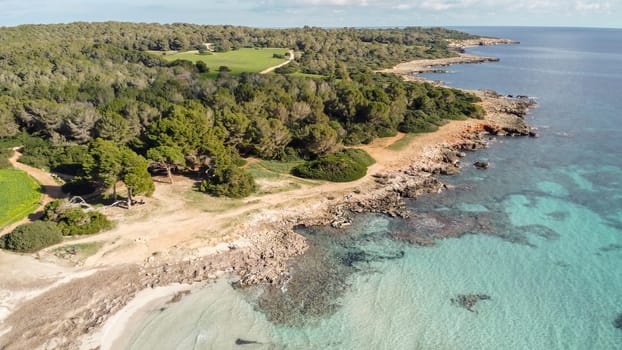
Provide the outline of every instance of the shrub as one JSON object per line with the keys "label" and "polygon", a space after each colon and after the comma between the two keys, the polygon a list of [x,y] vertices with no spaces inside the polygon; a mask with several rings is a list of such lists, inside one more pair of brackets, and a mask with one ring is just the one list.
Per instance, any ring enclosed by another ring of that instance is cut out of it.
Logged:
{"label": "shrub", "polygon": [[195,64],[196,67],[198,72],[201,73],[206,73],[210,71],[210,70],[206,63],[202,61],[197,61]]}
{"label": "shrub", "polygon": [[22,139],[23,144],[22,155],[19,162],[38,168],[49,168],[49,160],[52,156],[53,148],[50,142],[41,138],[25,135]]}
{"label": "shrub", "polygon": [[438,126],[442,125],[446,122],[444,120],[435,115],[431,115],[421,110],[412,111],[408,110],[404,116],[404,119],[398,128],[401,131],[407,133],[418,133],[433,132],[438,130]]}
{"label": "shrub", "polygon": [[293,175],[305,178],[326,180],[334,182],[350,182],[361,178],[365,176],[367,171],[367,167],[375,162],[365,151],[361,150],[350,149],[334,154],[321,157],[315,160],[308,161],[293,168],[292,173]]}
{"label": "shrub", "polygon": [[256,190],[256,185],[252,176],[247,172],[240,168],[230,167],[223,172],[222,176],[214,177],[209,180],[203,180],[200,185],[199,190],[216,196],[224,196],[234,198],[241,198],[246,197]]}
{"label": "shrub", "polygon": [[6,168],[10,168],[11,167],[11,163],[9,162],[9,158],[11,157],[13,152],[11,150],[7,149],[0,149],[0,169]]}
{"label": "shrub", "polygon": [[352,149],[345,149],[341,152],[356,162],[362,164],[367,167],[372,166],[375,162],[375,161],[365,150],[350,148]]}
{"label": "shrub", "polygon": [[61,231],[56,223],[48,221],[36,221],[31,223],[21,225],[14,229],[13,231],[2,238],[2,245],[4,249],[27,253],[34,252],[46,247],[62,242],[63,239]]}
{"label": "shrub", "polygon": [[104,214],[95,211],[87,213],[78,208],[74,208],[65,212],[59,222],[58,220],[58,225],[63,235],[83,235],[94,234],[108,229],[112,227],[112,223],[107,218]]}
{"label": "shrub", "polygon": [[97,212],[85,212],[80,208],[72,207],[65,201],[57,200],[47,204],[44,209],[44,220],[57,223],[62,235],[84,235],[97,233],[112,227],[112,223],[107,218],[104,214]]}

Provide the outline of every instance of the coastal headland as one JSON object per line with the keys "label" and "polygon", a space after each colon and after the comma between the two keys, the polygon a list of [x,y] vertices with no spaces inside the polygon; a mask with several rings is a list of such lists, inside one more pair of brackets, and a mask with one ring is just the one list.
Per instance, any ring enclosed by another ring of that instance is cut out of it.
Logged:
{"label": "coastal headland", "polygon": [[[196,208],[178,193],[189,182],[177,181],[174,185],[159,183],[154,198],[131,216],[120,216],[119,224],[111,231],[70,243],[98,242],[103,246],[96,254],[80,261],[67,261],[54,254],[56,247],[48,248],[34,257],[0,253],[3,269],[0,282],[3,291],[2,320],[0,347],[7,349],[61,348],[70,349],[110,348],[125,329],[107,324],[112,316],[128,319],[140,306],[157,298],[172,298],[186,286],[215,279],[225,273],[237,276],[239,286],[267,283],[278,285],[288,279],[288,258],[304,253],[308,246],[306,239],[294,231],[295,226],[330,225],[337,228],[349,225],[352,213],[373,212],[405,217],[410,214],[404,209],[403,199],[449,189],[435,175],[459,173],[464,153],[485,147],[492,136],[536,136],[523,118],[533,104],[531,99],[505,97],[490,91],[471,91],[481,98],[480,104],[487,114],[483,120],[450,121],[436,132],[418,135],[406,141],[404,134],[378,140],[362,147],[376,160],[364,178],[350,183],[318,183],[287,191],[250,197],[237,207],[215,211],[207,211]],[[413,74],[431,70],[434,66],[495,61],[491,58],[462,54],[454,58],[408,62],[382,72],[402,75],[406,79],[420,79]],[[158,286],[181,285],[168,295],[143,293]],[[462,46],[504,44],[512,41],[484,39],[461,44]],[[410,238],[412,243],[424,245],[434,243],[422,238]],[[389,148],[397,142],[405,142],[404,147]],[[120,209],[110,209],[112,217]],[[133,308],[124,308],[133,300]]]}

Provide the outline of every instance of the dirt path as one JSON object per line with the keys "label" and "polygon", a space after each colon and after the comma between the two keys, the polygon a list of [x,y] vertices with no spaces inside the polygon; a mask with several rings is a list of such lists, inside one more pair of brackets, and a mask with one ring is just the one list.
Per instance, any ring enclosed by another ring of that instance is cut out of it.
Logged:
{"label": "dirt path", "polygon": [[40,169],[29,166],[18,161],[22,154],[17,150],[20,148],[14,148],[14,154],[9,160],[13,167],[17,169],[25,172],[36,180],[42,187],[43,192],[39,207],[36,209],[32,215],[8,226],[7,226],[0,230],[0,235],[2,235],[12,231],[16,227],[20,225],[34,220],[40,217],[41,214],[45,205],[55,199],[63,198],[64,196],[60,186],[52,176],[50,173]]}
{"label": "dirt path", "polygon": [[294,58],[294,50],[289,49],[289,55],[288,60],[278,65],[271,67],[265,69],[259,72],[259,74],[267,74],[273,71],[290,63]]}

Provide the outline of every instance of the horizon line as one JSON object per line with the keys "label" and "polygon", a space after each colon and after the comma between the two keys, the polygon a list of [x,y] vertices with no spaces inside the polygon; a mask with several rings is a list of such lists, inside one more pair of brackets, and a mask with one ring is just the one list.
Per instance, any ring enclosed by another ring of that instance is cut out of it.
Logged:
{"label": "horizon line", "polygon": [[335,29],[349,28],[360,29],[402,29],[411,27],[422,28],[446,28],[450,29],[459,28],[552,28],[575,29],[622,29],[622,27],[596,26],[557,25],[457,25],[453,24],[449,25],[395,25],[351,26],[322,26],[306,24],[298,26],[258,26],[243,24],[211,23],[183,22],[176,21],[172,22],[133,21],[115,20],[114,19],[97,21],[79,20],[66,22],[36,23],[25,23],[13,25],[4,25],[0,24],[0,28],[16,28],[22,26],[53,25],[66,25],[80,23],[98,24],[107,23],[121,23],[144,24],[172,25],[181,24],[188,24],[202,26],[225,26],[244,27],[262,29],[292,29],[309,27],[312,28]]}

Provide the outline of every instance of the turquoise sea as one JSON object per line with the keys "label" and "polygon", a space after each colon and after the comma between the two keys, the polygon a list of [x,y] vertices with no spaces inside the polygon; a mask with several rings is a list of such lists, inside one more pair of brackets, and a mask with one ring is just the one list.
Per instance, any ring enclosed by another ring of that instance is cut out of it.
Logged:
{"label": "turquoise sea", "polygon": [[[451,73],[427,75],[455,87],[493,89],[503,94],[528,95],[537,98],[538,106],[527,118],[537,128],[541,138],[498,138],[489,148],[468,155],[461,175],[443,178],[456,189],[407,203],[414,216],[407,221],[375,215],[360,215],[346,232],[319,227],[302,231],[314,244],[310,252],[296,261],[292,279],[283,289],[234,289],[227,279],[201,288],[178,303],[150,315],[132,338],[131,349],[491,349],[622,349],[622,329],[614,328],[614,320],[622,311],[622,30],[557,28],[459,28],[472,33],[517,39],[521,45],[470,48],[468,52],[499,57],[501,62],[449,67]],[[466,233],[459,238],[442,240],[430,247],[419,247],[391,238],[398,232],[433,236],[440,229]],[[491,299],[480,301],[469,311],[451,300],[465,294],[484,294]],[[468,165],[481,158],[490,162],[492,167],[484,172]],[[235,344],[240,339],[257,343]]]}

